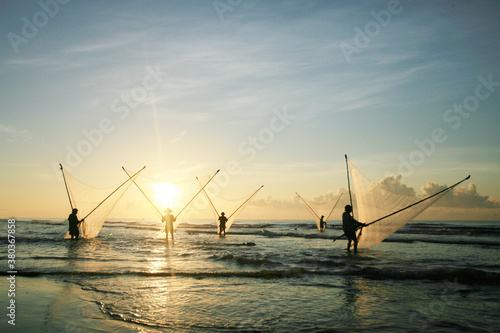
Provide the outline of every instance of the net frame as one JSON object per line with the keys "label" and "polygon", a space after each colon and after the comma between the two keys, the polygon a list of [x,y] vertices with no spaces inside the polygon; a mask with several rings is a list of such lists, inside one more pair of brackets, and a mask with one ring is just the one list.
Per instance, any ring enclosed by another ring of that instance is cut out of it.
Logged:
{"label": "net frame", "polygon": [[[234,223],[236,218],[250,202],[263,187],[265,185],[262,185],[255,191],[249,195],[239,199],[233,200],[224,198],[213,193],[209,194],[207,190],[203,189],[206,198],[209,203],[212,212],[217,226],[217,234],[221,235],[220,234],[220,220],[219,222],[220,213],[224,212],[227,219],[225,227],[226,234]],[[217,207],[225,207],[224,211],[218,209]]]}
{"label": "net frame", "polygon": [[342,197],[343,193],[341,193],[336,200],[334,199],[327,201],[322,202],[308,201],[306,200],[296,192],[295,192],[299,199],[312,215],[316,224],[318,230],[321,231],[320,221],[322,215],[327,217],[324,220],[325,224],[329,220],[341,197]]}
{"label": "net frame", "polygon": [[[173,223],[173,231],[175,231],[183,221],[189,217],[195,200],[201,192],[200,188],[197,181],[192,179],[161,181],[160,182],[156,179],[149,178],[141,175],[134,183],[138,189],[147,200],[151,206],[159,216],[161,221],[168,209],[175,214],[175,220]],[[176,186],[179,190],[178,196],[182,198],[178,199],[174,203],[170,203],[164,207],[158,207],[158,203],[155,204],[151,198],[153,195],[153,191],[152,184],[156,183],[168,183]],[[203,177],[204,179],[204,183],[203,188],[208,185],[219,172],[221,170],[218,170],[212,174]],[[159,233],[164,234],[167,232],[165,223],[162,223],[162,228]],[[131,172],[122,167],[124,171],[128,174]]]}
{"label": "net frame", "polygon": [[[94,238],[98,236],[103,226],[105,221],[118,202],[139,174],[145,167],[140,170],[131,176],[125,181],[120,184],[113,187],[101,188],[95,188],[84,183],[72,175],[65,169],[61,165],[61,169],[71,207],[78,209],[79,220],[84,220],[79,224],[80,233],[80,237],[88,239]],[[68,230],[62,239],[67,239],[71,238]]]}
{"label": "net frame", "polygon": [[366,227],[361,228],[358,233],[358,248],[363,249],[370,248],[378,244],[401,228],[450,191],[456,186],[462,182],[470,178],[470,176],[455,184],[435,194],[425,197],[411,196],[393,192],[385,188],[379,184],[369,180],[349,161],[349,167],[353,183],[358,220],[364,223],[369,223]]}

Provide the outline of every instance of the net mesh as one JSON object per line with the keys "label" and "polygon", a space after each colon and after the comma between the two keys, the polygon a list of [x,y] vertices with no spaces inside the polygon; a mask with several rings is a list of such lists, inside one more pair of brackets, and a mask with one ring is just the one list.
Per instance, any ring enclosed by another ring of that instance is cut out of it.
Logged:
{"label": "net mesh", "polygon": [[251,201],[258,192],[262,187],[262,186],[251,194],[243,198],[234,200],[224,198],[210,192],[210,189],[206,188],[203,192],[210,206],[217,225],[217,233],[220,234],[220,230],[219,228],[220,224],[219,217],[222,212],[224,212],[227,219],[225,230],[227,233],[235,221],[236,218]]}
{"label": "net mesh", "polygon": [[[176,219],[173,225],[174,232],[181,223],[189,217],[193,211],[193,207],[197,202],[197,197],[201,194],[199,182],[195,179],[190,179],[182,178],[170,180],[166,180],[161,178],[150,178],[140,175],[135,181],[134,187],[139,190],[143,199],[147,201],[150,208],[158,216],[160,221],[165,214],[167,209],[171,210],[173,215]],[[212,179],[215,174],[203,176],[201,181],[204,185]],[[165,237],[166,229],[164,224],[158,237]],[[127,174],[132,174],[128,170]]]}
{"label": "net mesh", "polygon": [[[77,215],[79,220],[85,218],[85,219],[80,225],[80,236],[83,238],[94,238],[98,236],[106,219],[112,210],[129,187],[137,175],[134,176],[123,183],[114,187],[106,188],[95,188],[87,185],[77,179],[64,169],[62,169],[73,208],[79,209]],[[64,237],[65,240],[71,237],[68,231]]]}
{"label": "net mesh", "polygon": [[310,201],[303,198],[297,193],[296,193],[299,199],[309,211],[313,217],[317,225],[317,229],[321,231],[320,220],[323,215],[324,217],[323,221],[326,223],[329,219],[339,200],[342,195],[343,194],[335,195],[328,193],[332,195],[326,195],[327,199],[323,198],[314,198]]}
{"label": "net mesh", "polygon": [[415,203],[415,205],[391,216],[381,220],[361,229],[358,241],[358,248],[370,248],[378,244],[401,228],[438,200],[452,189],[452,187],[433,197],[419,203],[425,197],[410,196],[392,192],[376,183],[369,180],[363,175],[349,162],[355,199],[354,215],[357,220],[364,223],[369,223],[409,206]]}

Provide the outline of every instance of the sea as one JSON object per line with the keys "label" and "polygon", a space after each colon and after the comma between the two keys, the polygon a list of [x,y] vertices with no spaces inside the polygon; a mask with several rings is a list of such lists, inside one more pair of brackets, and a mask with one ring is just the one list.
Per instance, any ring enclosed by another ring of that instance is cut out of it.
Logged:
{"label": "sea", "polygon": [[[380,332],[500,332],[500,222],[464,221],[413,221],[375,247],[355,253],[346,251],[346,239],[332,240],[342,234],[340,221],[329,221],[325,232],[319,232],[314,221],[290,220],[236,220],[225,237],[218,237],[214,220],[187,220],[177,228],[174,241],[168,241],[160,234],[161,222],[154,220],[107,220],[97,239],[62,240],[67,228],[67,221],[60,219],[40,219],[36,220],[15,220],[15,246],[8,247],[8,220],[0,221],[3,235],[1,269],[1,303],[3,311],[0,332],[40,331],[44,332]],[[9,324],[9,292],[15,275],[16,325]],[[15,261],[15,266],[9,266],[9,258]]]}

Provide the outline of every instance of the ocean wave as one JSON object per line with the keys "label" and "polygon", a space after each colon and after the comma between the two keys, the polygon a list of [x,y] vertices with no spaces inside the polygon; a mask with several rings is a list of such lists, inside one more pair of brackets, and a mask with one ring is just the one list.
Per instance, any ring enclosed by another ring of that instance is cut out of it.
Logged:
{"label": "ocean wave", "polygon": [[57,225],[67,223],[68,220],[66,219],[62,220],[63,219],[59,220],[35,220],[27,221],[33,224],[42,224],[53,225]]}
{"label": "ocean wave", "polygon": [[[54,256],[34,256],[30,257],[23,257],[22,260],[53,260],[68,261],[73,262],[73,261],[96,262],[130,262],[132,261],[128,258],[110,258],[94,257],[96,258],[83,256],[81,257],[74,257]],[[140,262],[142,261],[146,263],[147,259],[141,259],[136,261]]]}
{"label": "ocean wave", "polygon": [[260,223],[254,224],[236,223],[234,224],[233,224],[232,228],[236,228],[251,229],[261,229],[276,226],[274,225],[269,223],[261,224]]}
{"label": "ocean wave", "polygon": [[[206,278],[244,278],[267,279],[294,278],[300,278],[309,275],[335,275],[347,277],[352,276],[356,276],[376,280],[427,280],[435,282],[448,282],[472,285],[500,285],[500,273],[493,272],[471,268],[447,268],[424,270],[412,270],[382,269],[371,267],[367,267],[345,271],[336,271],[321,269],[306,269],[302,267],[296,267],[282,270],[276,269],[250,270],[238,271],[233,270],[221,271],[198,271],[194,272],[186,271],[165,271],[159,272],[137,271],[78,271],[18,271],[15,276],[30,277],[53,276],[77,276],[82,278],[93,277],[103,278],[130,277],[136,276],[145,277],[171,277]],[[235,260],[236,258],[227,257],[220,260]],[[5,271],[1,271],[0,275],[10,275]],[[328,264],[330,267],[338,264],[333,262]]]}
{"label": "ocean wave", "polygon": [[133,323],[133,324],[140,325],[157,329],[160,328],[172,328],[171,326],[166,324],[158,323],[151,324],[145,321],[138,318],[133,318],[125,316],[120,313],[115,311],[112,304],[107,304],[103,302],[99,301],[94,301],[100,308],[101,312],[107,315],[110,319]]}
{"label": "ocean wave", "polygon": [[[30,277],[53,276],[68,276],[91,277],[121,277],[130,276],[153,277],[180,277],[203,278],[224,278],[228,277],[243,278],[263,278],[268,279],[298,277],[308,274],[313,274],[315,273],[301,268],[292,268],[294,269],[284,270],[234,271],[208,271],[190,272],[182,271],[160,272],[130,271],[125,272],[87,271],[54,271],[50,272],[30,271],[18,271],[15,276]],[[9,275],[6,271],[1,271],[0,275]]]}
{"label": "ocean wave", "polygon": [[217,261],[228,261],[233,262],[241,266],[246,266],[261,267],[265,266],[270,267],[282,266],[283,264],[279,262],[274,261],[267,258],[262,258],[250,257],[238,255],[234,255],[230,253],[224,253],[222,254],[213,254],[210,258]]}
{"label": "ocean wave", "polygon": [[411,238],[412,239],[404,238],[397,238],[393,237],[393,238],[389,237],[382,242],[406,243],[411,243],[418,242],[438,244],[466,245],[488,247],[500,247],[500,241],[491,241],[476,239],[441,239]]}
{"label": "ocean wave", "polygon": [[[261,231],[257,231],[253,229],[239,229],[232,227],[230,231],[226,233],[228,234],[226,235],[261,235],[262,233]],[[210,234],[214,235],[217,234],[216,228],[214,228],[210,230],[204,229],[188,229],[183,231],[187,233],[187,234],[191,235],[204,234]]]}
{"label": "ocean wave", "polygon": [[[232,225],[231,229],[260,229],[277,226],[277,225],[270,223],[240,223],[236,222]],[[183,222],[179,224],[179,228],[183,228],[204,229],[216,229],[217,227],[215,221],[211,223],[195,223]]]}
{"label": "ocean wave", "polygon": [[500,228],[488,226],[453,226],[440,224],[436,224],[432,225],[426,224],[410,223],[398,231],[398,233],[403,234],[428,235],[451,236],[491,236],[496,237],[500,236]]}
{"label": "ocean wave", "polygon": [[326,259],[306,258],[302,258],[298,260],[298,264],[305,266],[321,268],[323,269],[325,268],[329,269],[334,268],[342,268],[346,266],[346,263],[341,260],[338,259],[340,258],[334,258],[337,260],[330,259]]}
{"label": "ocean wave", "polygon": [[396,280],[419,280],[442,281],[447,281],[465,284],[500,284],[500,273],[490,272],[473,268],[445,268],[425,270],[402,270],[382,269],[370,267],[360,269],[356,272],[345,273],[377,280],[385,279]]}
{"label": "ocean wave", "polygon": [[180,223],[178,227],[179,228],[184,228],[203,229],[216,229],[217,227],[218,226],[214,223],[204,223],[200,224],[188,223]]}
{"label": "ocean wave", "polygon": [[[486,240],[479,238],[468,238],[464,237],[460,238],[445,238],[439,239],[435,238],[409,237],[409,233],[403,233],[399,231],[395,235],[385,239],[383,242],[406,243],[422,242],[431,243],[465,245],[489,247],[500,247],[500,238],[498,241],[494,240]],[[340,233],[334,236],[330,234],[324,233],[310,233],[288,232],[277,232],[264,229],[259,233],[255,233],[268,237],[287,237],[311,239],[335,239],[343,234]],[[397,236],[404,236],[405,237],[399,237]]]}
{"label": "ocean wave", "polygon": [[291,232],[275,232],[265,229],[261,231],[260,234],[267,237],[296,237],[305,238],[305,234],[301,233]]}

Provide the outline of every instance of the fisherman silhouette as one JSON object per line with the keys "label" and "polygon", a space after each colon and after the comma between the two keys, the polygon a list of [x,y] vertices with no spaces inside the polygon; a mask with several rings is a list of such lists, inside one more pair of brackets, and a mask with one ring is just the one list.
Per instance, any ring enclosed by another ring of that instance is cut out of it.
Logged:
{"label": "fisherman silhouette", "polygon": [[324,215],[322,215],[319,223],[320,227],[320,231],[323,232],[326,228],[326,222],[324,220]]}
{"label": "fisherman silhouette", "polygon": [[172,240],[174,240],[174,229],[173,224],[176,220],[176,219],[172,214],[172,210],[168,208],[163,212],[167,213],[162,217],[162,221],[164,224],[164,228],[166,235],[166,239],[168,242],[168,235],[170,232]]}
{"label": "fisherman silhouette", "polygon": [[357,251],[358,240],[356,234],[357,229],[362,227],[367,225],[366,224],[359,222],[351,215],[352,211],[352,206],[346,204],[344,213],[342,215],[342,222],[343,220],[342,226],[344,233],[348,239],[347,250],[350,251],[351,243],[353,241],[354,248],[354,252],[358,252]]}
{"label": "fisherman silhouette", "polygon": [[69,229],[68,229],[70,236],[71,234],[71,239],[78,239],[79,237],[79,224],[85,220],[83,219],[79,221],[77,217],[77,215],[78,209],[74,208],[68,218],[69,225]]}
{"label": "fisherman silhouette", "polygon": [[223,232],[225,237],[226,234],[226,230],[225,232],[226,227],[226,223],[228,219],[225,217],[225,213],[223,212],[221,212],[221,215],[218,220],[219,220],[219,234],[221,237]]}

